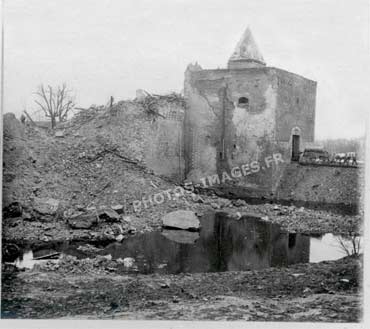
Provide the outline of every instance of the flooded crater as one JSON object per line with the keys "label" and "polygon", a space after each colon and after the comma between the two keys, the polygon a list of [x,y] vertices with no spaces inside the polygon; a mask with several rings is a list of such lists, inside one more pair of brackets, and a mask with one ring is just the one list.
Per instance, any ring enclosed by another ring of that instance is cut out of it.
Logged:
{"label": "flooded crater", "polygon": [[135,260],[134,270],[138,273],[147,274],[155,273],[166,274],[213,272],[254,270],[270,267],[282,267],[298,263],[317,262],[325,260],[334,260],[346,256],[346,252],[339,242],[339,238],[349,249],[352,242],[331,234],[313,237],[308,235],[296,233],[289,233],[282,231],[279,225],[253,217],[244,216],[239,220],[230,219],[225,213],[206,213],[201,219],[201,230],[197,232],[165,229],[161,231],[148,232],[127,238],[121,242],[116,242],[103,246],[94,246],[79,242],[70,242],[59,245],[55,245],[51,248],[42,250],[25,250],[23,256],[16,260],[15,264],[21,268],[32,268],[34,264],[46,262],[49,255],[55,258],[64,254],[76,256],[78,258],[92,258],[98,255],[111,255],[113,260],[131,258]]}

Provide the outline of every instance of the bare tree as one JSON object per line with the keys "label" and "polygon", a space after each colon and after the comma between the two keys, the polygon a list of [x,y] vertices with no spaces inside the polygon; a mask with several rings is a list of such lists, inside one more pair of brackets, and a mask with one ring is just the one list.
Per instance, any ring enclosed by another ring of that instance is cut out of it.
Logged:
{"label": "bare tree", "polygon": [[337,237],[337,240],[341,249],[348,255],[346,256],[358,256],[361,252],[361,238],[359,235],[355,234],[351,234],[347,236],[345,237],[347,238]]}
{"label": "bare tree", "polygon": [[357,223],[349,222],[346,224],[347,228],[346,232],[340,236],[336,237],[339,244],[339,246],[347,255],[348,256],[358,256],[362,251],[362,241],[360,233],[360,228],[355,224]]}
{"label": "bare tree", "polygon": [[50,118],[51,122],[52,129],[54,129],[57,121],[62,122],[66,120],[69,112],[74,108],[75,104],[74,97],[71,90],[67,89],[65,82],[63,85],[53,89],[49,84],[46,89],[45,85],[40,85],[35,95],[39,98],[34,101],[42,110],[44,112],[45,116]]}

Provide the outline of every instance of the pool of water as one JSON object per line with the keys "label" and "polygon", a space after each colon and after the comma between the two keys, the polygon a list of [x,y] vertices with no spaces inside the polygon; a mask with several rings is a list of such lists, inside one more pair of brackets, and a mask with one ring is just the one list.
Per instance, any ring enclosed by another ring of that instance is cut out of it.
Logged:
{"label": "pool of water", "polygon": [[99,248],[92,246],[86,249],[86,243],[67,242],[59,245],[54,245],[45,250],[25,250],[23,256],[17,259],[15,263],[20,268],[32,268],[35,264],[49,261],[42,259],[35,259],[59,251],[61,255],[66,254],[82,258],[93,257],[97,255],[111,255],[113,259],[123,259],[129,257],[135,259],[135,271],[144,274],[156,273],[169,274],[207,272],[238,271],[287,266],[298,263],[317,262],[325,260],[335,260],[347,255],[340,243],[339,239],[351,249],[351,242],[332,234],[327,234],[320,236],[312,236],[301,234],[283,232],[278,225],[251,217],[244,217],[239,220],[229,219],[225,213],[208,213],[201,218],[201,229],[198,233],[180,230],[165,230],[145,233],[130,237],[120,242],[115,242]]}

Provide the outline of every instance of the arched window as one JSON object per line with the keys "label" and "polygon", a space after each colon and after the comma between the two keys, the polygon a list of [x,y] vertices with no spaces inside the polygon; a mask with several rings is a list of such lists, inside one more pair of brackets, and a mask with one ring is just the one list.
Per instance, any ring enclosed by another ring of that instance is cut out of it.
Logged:
{"label": "arched window", "polygon": [[248,108],[249,106],[249,99],[245,97],[240,97],[238,101],[238,107]]}

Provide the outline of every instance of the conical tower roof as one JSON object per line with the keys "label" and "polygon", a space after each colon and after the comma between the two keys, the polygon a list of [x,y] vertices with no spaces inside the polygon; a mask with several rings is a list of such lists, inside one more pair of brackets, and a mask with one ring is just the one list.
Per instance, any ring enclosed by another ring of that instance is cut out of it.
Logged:
{"label": "conical tower roof", "polygon": [[229,66],[236,66],[232,62],[239,62],[238,66],[242,68],[241,65],[244,61],[244,66],[249,67],[261,66],[265,66],[266,64],[262,55],[260,52],[249,27],[245,31],[242,37],[238,43],[234,51],[229,60]]}

